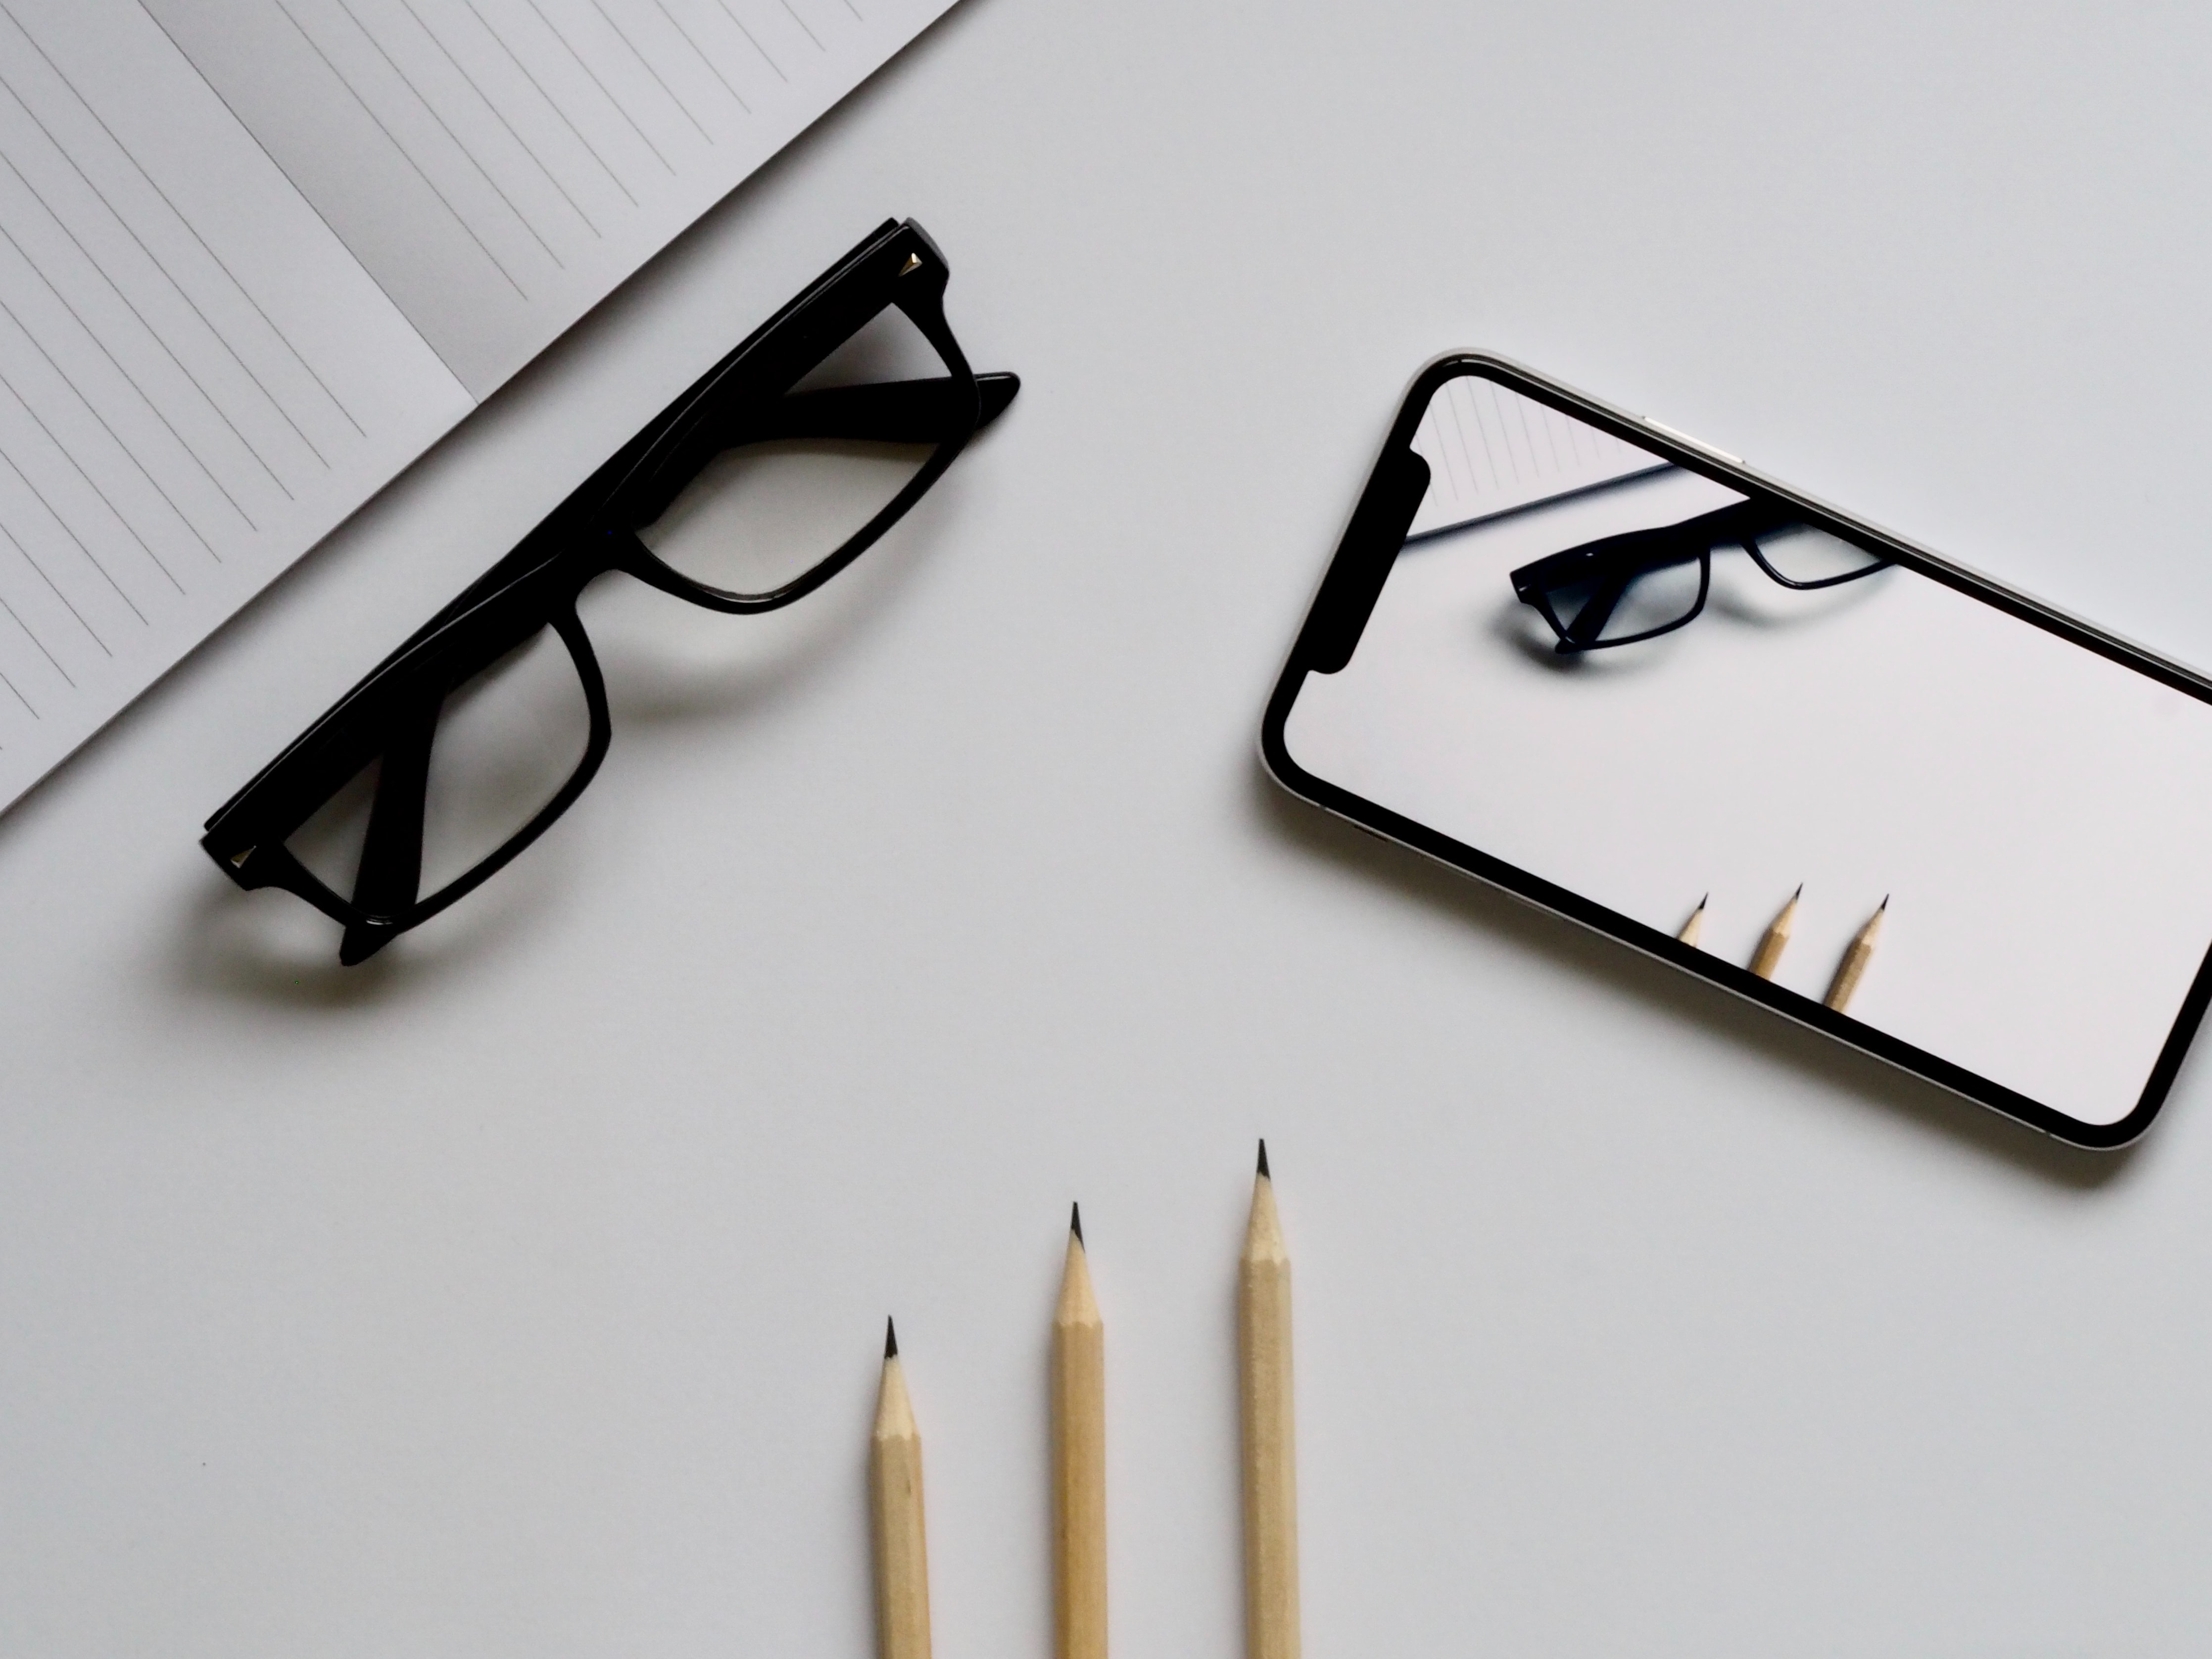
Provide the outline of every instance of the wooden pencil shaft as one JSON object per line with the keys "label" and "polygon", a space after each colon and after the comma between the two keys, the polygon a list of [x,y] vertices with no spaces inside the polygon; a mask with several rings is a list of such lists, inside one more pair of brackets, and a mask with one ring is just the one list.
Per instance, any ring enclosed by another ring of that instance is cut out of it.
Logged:
{"label": "wooden pencil shaft", "polygon": [[1872,957],[1887,900],[1862,927],[1845,951],[1824,1000],[1826,1007],[1844,1012]]}
{"label": "wooden pencil shaft", "polygon": [[871,1458],[870,1478],[872,1530],[874,1545],[878,1634],[879,1659],[930,1659],[931,1642],[921,1443],[907,1397],[900,1361],[894,1357],[885,1362]]}
{"label": "wooden pencil shaft", "polygon": [[1290,1267],[1282,1243],[1270,1181],[1263,1176],[1255,1184],[1253,1215],[1239,1273],[1238,1302],[1249,1659],[1300,1659],[1300,1634]]}
{"label": "wooden pencil shaft", "polygon": [[1759,977],[1771,980],[1778,968],[1781,958],[1790,938],[1799,898],[1794,896],[1774,919],[1762,938],[1750,965],[1750,971]]}
{"label": "wooden pencil shaft", "polygon": [[1058,1659],[1107,1659],[1107,1601],[1103,1328],[1091,1289],[1083,1245],[1071,1237],[1060,1300],[1053,1325],[1050,1371],[1053,1437],[1053,1528],[1055,1650]]}
{"label": "wooden pencil shaft", "polygon": [[1790,935],[1771,930],[1763,937],[1750,966],[1750,971],[1760,978],[1771,980],[1778,967]]}
{"label": "wooden pencil shaft", "polygon": [[1838,1012],[1845,1011],[1872,954],[1871,945],[1856,940],[1846,950],[1824,1000],[1826,1006]]}

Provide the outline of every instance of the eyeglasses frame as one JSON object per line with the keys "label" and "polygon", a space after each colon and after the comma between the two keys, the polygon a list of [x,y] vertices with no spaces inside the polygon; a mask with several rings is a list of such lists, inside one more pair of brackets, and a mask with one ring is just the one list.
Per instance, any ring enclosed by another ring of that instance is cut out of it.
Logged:
{"label": "eyeglasses frame", "polygon": [[[208,820],[201,845],[228,878],[244,890],[276,887],[298,896],[345,927],[339,958],[350,966],[470,894],[543,835],[592,781],[611,741],[611,721],[604,677],[575,606],[584,586],[617,570],[682,600],[726,614],[757,614],[784,607],[812,592],[857,560],[942,477],[976,429],[1005,408],[1019,386],[1012,374],[975,375],[943,313],[947,263],[917,223],[887,221],[712,367],[558,505],[507,554],[390,654]],[[755,594],[720,589],[686,576],[659,559],[640,538],[712,459],[736,444],[794,435],[936,442],[936,449],[892,499],[822,561],[775,588]],[[428,896],[417,894],[431,738],[446,696],[549,627],[569,652],[585,692],[590,735],[574,773],[521,828],[479,862]],[[894,307],[905,314],[951,372],[946,379],[794,392],[791,388],[879,314]],[[365,769],[382,759],[352,898],[342,897],[283,843]]]}

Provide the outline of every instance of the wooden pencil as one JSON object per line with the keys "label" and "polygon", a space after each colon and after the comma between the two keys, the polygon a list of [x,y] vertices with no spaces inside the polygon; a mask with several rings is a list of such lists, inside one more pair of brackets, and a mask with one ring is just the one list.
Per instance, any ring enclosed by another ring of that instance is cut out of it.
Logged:
{"label": "wooden pencil", "polygon": [[1702,926],[1710,896],[1707,893],[1699,902],[1677,934],[1678,941],[1690,946],[1698,946],[1701,937]]}
{"label": "wooden pencil", "polygon": [[1889,900],[1887,895],[1852,939],[1841,958],[1824,1001],[1827,1008],[1844,1012],[1874,951]]}
{"label": "wooden pencil", "polygon": [[1053,1440],[1053,1529],[1055,1648],[1058,1659],[1107,1659],[1107,1607],[1103,1328],[1087,1266],[1079,1207],[1073,1209],[1060,1291],[1052,1327],[1050,1373]]}
{"label": "wooden pencil", "polygon": [[1772,980],[1790,937],[1802,889],[1802,884],[1778,914],[1763,936],[1750,964],[1750,971],[1761,978]]}
{"label": "wooden pencil", "polygon": [[1247,1605],[1248,1659],[1300,1659],[1300,1631],[1290,1267],[1279,1225],[1265,1146],[1262,1140],[1238,1283],[1238,1307]]}
{"label": "wooden pencil", "polygon": [[887,1322],[886,1342],[872,1446],[870,1486],[879,1659],[930,1659],[931,1644],[921,1443],[898,1354],[895,1329]]}

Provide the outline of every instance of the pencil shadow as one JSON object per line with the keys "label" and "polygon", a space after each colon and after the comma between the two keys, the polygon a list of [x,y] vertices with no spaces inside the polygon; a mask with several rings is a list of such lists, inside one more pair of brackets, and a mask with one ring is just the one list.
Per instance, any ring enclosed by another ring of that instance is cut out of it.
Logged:
{"label": "pencil shadow", "polygon": [[1248,777],[1256,813],[1269,830],[1304,850],[1350,867],[1363,878],[1498,935],[1556,964],[1656,1005],[1668,1013],[1912,1123],[2054,1185],[2086,1194],[2111,1187],[2128,1175],[2142,1143],[2110,1152],[2073,1147],[1696,979],[1401,847],[1385,842],[1291,796],[1255,761]]}

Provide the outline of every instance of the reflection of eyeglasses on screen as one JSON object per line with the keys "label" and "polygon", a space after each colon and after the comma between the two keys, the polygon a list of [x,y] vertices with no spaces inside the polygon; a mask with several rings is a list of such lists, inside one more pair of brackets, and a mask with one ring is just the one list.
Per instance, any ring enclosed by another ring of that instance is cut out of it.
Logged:
{"label": "reflection of eyeglasses on screen", "polygon": [[1786,588],[1811,591],[1850,582],[1886,567],[1889,561],[1807,525],[1785,504],[1752,499],[1671,525],[1607,537],[1563,550],[1510,573],[1516,597],[1540,613],[1559,638],[1555,650],[1564,655],[1632,643],[1680,629],[1700,614],[1709,591],[1711,550],[1717,546],[1740,546],[1768,577]]}
{"label": "reflection of eyeglasses on screen", "polygon": [[[934,246],[911,222],[886,223],[720,362],[605,464],[521,542],[290,745],[209,823],[203,847],[240,887],[283,887],[344,926],[340,961],[355,964],[474,889],[544,831],[578,797],[605,755],[611,725],[602,673],[575,607],[583,586],[617,570],[692,605],[736,615],[773,611],[810,594],[871,547],[939,479],[975,431],[1003,411],[1018,387],[1013,374],[975,374],[945,320],[945,264]],[[689,554],[661,533],[693,498],[719,492],[744,498],[755,533],[718,537]],[[888,350],[903,330],[907,350],[934,368],[922,379],[803,385],[845,349]]]}

